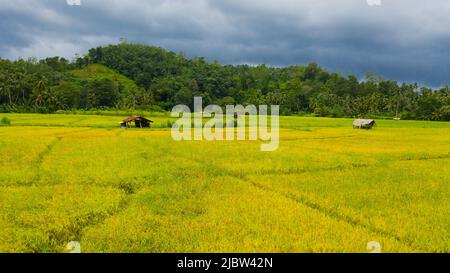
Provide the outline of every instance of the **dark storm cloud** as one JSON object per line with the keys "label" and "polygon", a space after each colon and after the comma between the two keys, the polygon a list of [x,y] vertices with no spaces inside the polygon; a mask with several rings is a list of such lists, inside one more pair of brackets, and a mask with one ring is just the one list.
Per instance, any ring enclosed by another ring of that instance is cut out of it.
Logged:
{"label": "dark storm cloud", "polygon": [[77,53],[84,53],[91,47],[118,42],[120,37],[132,42],[139,42],[164,47],[174,51],[183,51],[189,56],[204,56],[212,60],[235,64],[244,63],[255,64],[264,63],[275,66],[301,64],[316,61],[330,70],[346,74],[353,73],[361,77],[369,70],[399,81],[415,81],[432,86],[439,86],[449,82],[450,62],[450,19],[447,15],[450,11],[450,0],[437,0],[430,2],[415,0],[382,0],[382,7],[370,7],[365,0],[172,0],[130,0],[126,1],[112,0],[81,0],[82,6],[68,6],[65,0],[0,0],[0,56],[8,58],[61,55],[70,58]]}

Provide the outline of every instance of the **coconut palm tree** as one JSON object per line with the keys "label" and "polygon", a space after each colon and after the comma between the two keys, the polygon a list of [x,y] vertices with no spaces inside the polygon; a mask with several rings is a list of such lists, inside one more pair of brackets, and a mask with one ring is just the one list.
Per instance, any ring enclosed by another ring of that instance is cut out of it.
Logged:
{"label": "coconut palm tree", "polygon": [[45,84],[45,79],[42,79],[38,81],[34,89],[34,101],[36,106],[42,106],[45,102],[45,95],[47,87],[46,82]]}
{"label": "coconut palm tree", "polygon": [[12,86],[9,77],[5,76],[3,76],[0,80],[1,85],[0,86],[0,96],[2,96],[6,98],[8,98],[9,104],[12,105],[12,99],[11,90]]}

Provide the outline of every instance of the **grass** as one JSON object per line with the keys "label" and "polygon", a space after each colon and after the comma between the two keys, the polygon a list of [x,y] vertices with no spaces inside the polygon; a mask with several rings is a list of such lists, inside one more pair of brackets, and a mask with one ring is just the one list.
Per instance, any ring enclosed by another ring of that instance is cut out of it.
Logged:
{"label": "grass", "polygon": [[302,117],[281,117],[280,148],[276,152],[261,153],[259,142],[176,142],[171,139],[169,130],[163,125],[174,120],[162,115],[151,117],[159,128],[149,130],[117,128],[122,116],[4,114],[11,122],[11,126],[0,128],[0,241],[0,252],[62,252],[69,241],[80,241],[83,252],[367,252],[366,246],[369,241],[380,241],[383,252],[450,252],[450,204],[447,199],[450,188],[450,124],[437,122],[380,120],[373,131],[353,130],[351,125],[352,120]]}

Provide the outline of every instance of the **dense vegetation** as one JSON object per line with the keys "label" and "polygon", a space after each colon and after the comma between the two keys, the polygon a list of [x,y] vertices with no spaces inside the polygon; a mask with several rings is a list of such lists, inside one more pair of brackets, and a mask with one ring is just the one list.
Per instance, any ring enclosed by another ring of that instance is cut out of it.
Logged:
{"label": "dense vegetation", "polygon": [[304,66],[293,66],[282,68],[276,68],[263,65],[256,66],[242,65],[222,65],[217,62],[209,63],[203,58],[187,58],[181,53],[177,54],[160,48],[123,42],[119,44],[91,49],[88,54],[71,61],[57,57],[40,60],[33,59],[16,61],[0,60],[0,112],[53,112],[57,110],[113,108],[120,109],[160,109],[169,110],[176,104],[193,104],[193,96],[203,96],[205,104],[217,104],[223,106],[229,104],[280,104],[283,115],[312,113],[318,116],[343,117],[391,117],[398,116],[404,119],[450,120],[450,90],[448,86],[435,90],[420,86],[416,83],[408,84],[387,80],[368,72],[363,82],[353,75],[345,76],[327,71],[314,63]]}

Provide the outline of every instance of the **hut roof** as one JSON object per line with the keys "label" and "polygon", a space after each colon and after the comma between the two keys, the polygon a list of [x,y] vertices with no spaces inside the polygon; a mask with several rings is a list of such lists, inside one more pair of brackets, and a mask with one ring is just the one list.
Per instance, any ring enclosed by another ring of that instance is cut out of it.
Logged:
{"label": "hut roof", "polygon": [[354,127],[355,126],[366,126],[373,125],[375,124],[375,120],[371,119],[358,119],[353,122]]}
{"label": "hut roof", "polygon": [[152,123],[154,122],[141,116],[130,116],[130,117],[122,121],[125,123],[136,121],[141,121],[139,120],[146,121]]}

